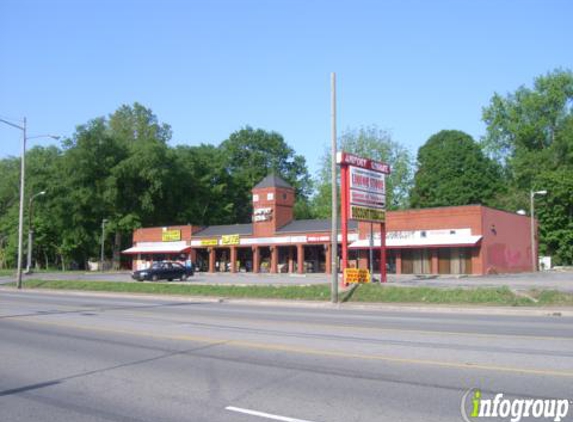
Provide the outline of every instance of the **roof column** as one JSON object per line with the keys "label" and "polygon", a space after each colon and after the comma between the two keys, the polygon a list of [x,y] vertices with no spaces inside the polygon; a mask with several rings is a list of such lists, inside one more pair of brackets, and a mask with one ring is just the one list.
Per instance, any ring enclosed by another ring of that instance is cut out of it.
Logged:
{"label": "roof column", "polygon": [[237,271],[236,265],[237,259],[237,250],[236,246],[231,246],[230,251],[230,272],[232,273],[236,273]]}
{"label": "roof column", "polygon": [[297,244],[297,271],[300,275],[304,273],[304,245],[302,244]]}
{"label": "roof column", "polygon": [[294,273],[294,259],[293,248],[292,246],[288,246],[288,273],[290,274]]}
{"label": "roof column", "polygon": [[216,252],[215,248],[210,248],[208,249],[209,253],[209,265],[208,272],[210,273],[214,273],[215,271]]}
{"label": "roof column", "polygon": [[252,250],[253,250],[253,273],[259,273],[260,261],[260,253],[259,248],[258,246],[254,246]]}
{"label": "roof column", "polygon": [[270,247],[271,251],[271,265],[270,272],[276,274],[278,269],[278,247],[276,246],[272,246]]}
{"label": "roof column", "polygon": [[325,244],[326,255],[325,270],[327,274],[331,274],[332,269],[331,260],[331,244],[327,243],[328,244]]}

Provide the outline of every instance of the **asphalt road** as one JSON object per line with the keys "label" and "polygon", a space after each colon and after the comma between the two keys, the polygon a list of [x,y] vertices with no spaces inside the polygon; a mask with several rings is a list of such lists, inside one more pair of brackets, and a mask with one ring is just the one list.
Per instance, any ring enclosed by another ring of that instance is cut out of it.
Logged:
{"label": "asphalt road", "polygon": [[[0,291],[0,421],[147,421],[264,422],[273,420],[323,422],[376,421],[461,421],[460,404],[466,390],[479,387],[484,395],[500,393],[513,398],[573,398],[573,318],[550,316],[542,317],[488,316],[395,311],[352,310],[334,308],[272,307],[218,303],[174,301],[168,299],[114,298],[21,291]],[[566,420],[573,419],[573,408]]]}

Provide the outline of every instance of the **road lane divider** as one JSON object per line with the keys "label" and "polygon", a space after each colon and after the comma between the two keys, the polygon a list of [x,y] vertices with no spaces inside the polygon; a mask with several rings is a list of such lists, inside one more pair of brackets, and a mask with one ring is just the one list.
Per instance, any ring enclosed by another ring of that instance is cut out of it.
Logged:
{"label": "road lane divider", "polygon": [[4,322],[7,323],[14,322],[35,324],[103,333],[137,336],[137,337],[179,341],[187,341],[207,344],[245,348],[254,350],[282,352],[337,358],[377,361],[398,364],[409,364],[468,370],[480,370],[529,375],[548,376],[573,378],[573,372],[547,369],[541,369],[510,367],[467,362],[461,363],[412,358],[404,358],[380,355],[354,353],[320,349],[316,349],[300,346],[295,346],[283,344],[273,344],[250,341],[216,338],[204,336],[168,334],[152,334],[146,331],[137,331],[129,329],[124,329],[105,327],[99,327],[70,323],[51,321],[41,321],[27,317],[17,317]]}
{"label": "road lane divider", "polygon": [[232,406],[228,406],[224,409],[231,411],[250,415],[268,419],[275,420],[283,422],[313,422],[313,421],[294,418],[267,413],[249,409],[240,408]]}

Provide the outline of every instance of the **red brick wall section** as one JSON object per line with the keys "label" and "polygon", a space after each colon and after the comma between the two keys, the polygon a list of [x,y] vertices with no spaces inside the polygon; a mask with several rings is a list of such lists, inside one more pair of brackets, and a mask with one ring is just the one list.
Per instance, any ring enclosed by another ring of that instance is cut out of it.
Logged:
{"label": "red brick wall section", "polygon": [[484,207],[483,221],[484,229],[484,237],[482,241],[482,250],[484,265],[484,273],[510,273],[531,271],[531,249],[530,226],[531,222],[529,216],[522,216],[517,214]]}
{"label": "red brick wall section", "polygon": [[[470,228],[473,235],[481,235],[481,206],[475,206],[448,207],[406,210],[402,211],[389,211],[387,214],[387,231],[403,231],[424,230],[455,229]],[[363,239],[368,237],[370,232],[370,223],[364,222],[359,222],[359,237]],[[380,233],[380,224],[374,224],[373,232]]]}
{"label": "red brick wall section", "polygon": [[[258,208],[272,208],[272,220],[267,222],[261,222],[253,223],[253,235],[257,237],[262,237],[273,236],[278,228],[282,227],[293,220],[293,210],[295,199],[295,194],[294,189],[288,188],[282,188],[270,187],[268,188],[253,189],[253,195],[257,194],[259,198],[258,202],[253,202],[253,209]],[[267,199],[269,193],[273,193],[273,199]]]}
{"label": "red brick wall section", "polygon": [[[162,237],[163,227],[153,227],[149,228],[144,228],[136,229],[133,234],[133,242],[134,246],[137,242],[162,242]],[[192,233],[195,233],[202,228],[198,226],[184,225],[186,226],[166,226],[166,230],[181,230],[181,240],[190,241]]]}
{"label": "red brick wall section", "polygon": [[[471,205],[469,206],[447,207],[408,210],[398,211],[391,211],[387,213],[387,231],[404,231],[427,230],[452,229],[460,229],[467,228],[471,229],[472,235],[482,235],[482,210],[486,208],[479,205]],[[472,252],[472,274],[483,274],[485,266],[482,258],[483,253],[480,247],[475,247]],[[370,223],[361,223],[359,225],[359,236],[361,239],[368,238],[370,231]],[[376,234],[380,232],[380,224],[374,224],[373,230]]]}

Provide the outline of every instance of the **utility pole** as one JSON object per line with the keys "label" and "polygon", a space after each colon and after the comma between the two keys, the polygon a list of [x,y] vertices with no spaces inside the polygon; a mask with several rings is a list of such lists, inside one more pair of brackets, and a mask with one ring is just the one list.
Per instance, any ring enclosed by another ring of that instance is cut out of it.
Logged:
{"label": "utility pole", "polygon": [[106,219],[102,219],[102,225],[101,242],[101,246],[100,265],[100,271],[104,272],[104,257],[105,235],[105,224],[109,221]]}
{"label": "utility pole", "polygon": [[0,118],[0,122],[21,130],[23,133],[21,159],[20,186],[19,222],[18,239],[18,251],[17,274],[17,288],[22,290],[22,274],[23,242],[24,207],[25,193],[25,162],[26,144],[28,139],[43,137],[50,137],[54,139],[58,139],[58,136],[48,135],[41,135],[29,137],[27,135],[27,121],[24,116],[22,126],[16,124]]}
{"label": "utility pole", "polygon": [[336,161],[337,147],[336,111],[336,75],[333,71],[331,74],[331,184],[332,186],[331,191],[332,201],[331,206],[332,210],[331,243],[331,299],[332,303],[338,303],[338,239],[337,186],[336,173],[337,165]]}
{"label": "utility pole", "polygon": [[22,274],[23,242],[23,224],[24,216],[25,184],[25,159],[27,135],[26,126],[26,119],[24,116],[22,129],[23,133],[21,160],[20,190],[19,219],[18,244],[17,282],[17,288],[22,290]]}

